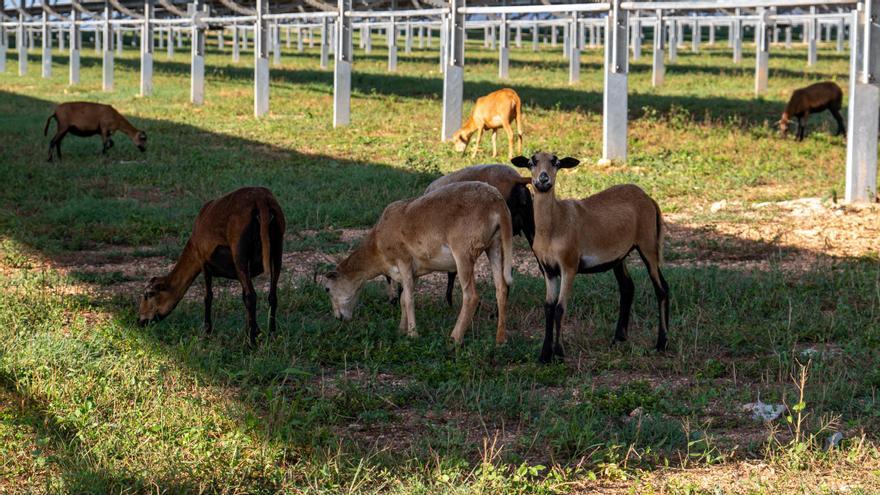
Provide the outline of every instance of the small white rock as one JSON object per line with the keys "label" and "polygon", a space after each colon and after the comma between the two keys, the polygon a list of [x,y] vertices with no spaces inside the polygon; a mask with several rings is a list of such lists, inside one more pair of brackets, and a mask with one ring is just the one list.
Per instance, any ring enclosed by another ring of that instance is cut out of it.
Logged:
{"label": "small white rock", "polygon": [[747,412],[751,412],[753,419],[767,422],[775,420],[782,414],[785,409],[784,405],[780,404],[766,404],[760,401],[753,403],[749,403],[742,406],[742,409]]}
{"label": "small white rock", "polygon": [[710,210],[713,214],[714,213],[719,211],[727,206],[727,202],[726,200],[723,200],[716,202],[711,205]]}

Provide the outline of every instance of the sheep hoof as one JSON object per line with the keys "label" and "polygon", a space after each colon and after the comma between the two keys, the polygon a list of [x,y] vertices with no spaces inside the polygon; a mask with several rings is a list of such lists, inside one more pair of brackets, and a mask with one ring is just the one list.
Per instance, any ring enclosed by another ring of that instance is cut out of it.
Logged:
{"label": "sheep hoof", "polygon": [[565,357],[562,346],[558,344],[556,344],[555,346],[554,344],[553,352],[554,356],[558,357],[559,358],[563,358]]}
{"label": "sheep hoof", "polygon": [[665,352],[668,348],[668,343],[666,339],[663,339],[665,340],[659,341],[656,345],[656,349],[658,353],[665,353]]}
{"label": "sheep hoof", "polygon": [[564,356],[557,354],[555,354],[555,350],[551,352],[544,352],[543,350],[538,359],[538,363],[541,365],[545,365],[550,364],[554,362],[564,362]]}

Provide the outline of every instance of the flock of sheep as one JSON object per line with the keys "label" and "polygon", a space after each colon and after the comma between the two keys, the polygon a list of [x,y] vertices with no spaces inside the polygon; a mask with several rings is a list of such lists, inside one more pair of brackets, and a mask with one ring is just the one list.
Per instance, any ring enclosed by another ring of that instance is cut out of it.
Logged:
{"label": "flock of sheep", "polygon": [[[490,261],[497,302],[497,344],[506,342],[506,303],[512,279],[513,235],[525,236],[545,278],[545,337],[538,361],[545,363],[564,357],[561,330],[575,274],[613,271],[620,289],[620,311],[613,340],[625,341],[635,288],[624,261],[633,250],[639,254],[646,267],[657,298],[659,319],[656,350],[666,350],[669,315],[669,287],[661,272],[664,225],[659,205],[639,187],[631,184],[614,186],[581,200],[556,198],[557,171],[578,166],[578,159],[539,152],[529,158],[514,155],[513,121],[517,123],[518,151],[522,154],[522,103],[514,90],[505,88],[478,99],[470,118],[454,136],[454,149],[464,153],[472,135],[477,132],[474,157],[484,130],[492,130],[493,156],[497,156],[496,133],[500,127],[507,132],[510,163],[531,173],[528,178],[506,165],[476,165],[436,179],[420,197],[391,203],[355,250],[322,280],[337,319],[351,320],[363,283],[383,275],[400,297],[400,330],[413,337],[417,335],[413,297],[416,278],[432,272],[448,272],[447,300],[449,304],[456,275],[462,290],[462,306],[451,336],[460,345],[478,304],[473,266],[484,252]],[[140,300],[138,322],[143,325],[159,320],[171,313],[200,273],[205,283],[205,332],[211,333],[212,279],[216,277],[238,280],[242,287],[250,342],[255,345],[259,330],[256,318],[256,295],[251,278],[269,272],[269,332],[276,331],[277,284],[281,270],[285,218],[280,204],[267,188],[246,186],[205,204],[196,218],[193,233],[169,275],[151,278]],[[49,160],[61,155],[60,143],[68,132],[78,136],[101,135],[104,154],[113,145],[112,134],[118,131],[126,134],[144,152],[147,137],[110,106],[84,102],[61,103],[46,123],[45,135],[54,117],[58,129],[49,146]],[[845,129],[839,112],[843,93],[836,84],[825,81],[794,92],[778,124],[784,134],[791,120],[797,120],[799,140],[803,139],[806,118],[812,113],[829,110],[837,121],[839,134]]]}

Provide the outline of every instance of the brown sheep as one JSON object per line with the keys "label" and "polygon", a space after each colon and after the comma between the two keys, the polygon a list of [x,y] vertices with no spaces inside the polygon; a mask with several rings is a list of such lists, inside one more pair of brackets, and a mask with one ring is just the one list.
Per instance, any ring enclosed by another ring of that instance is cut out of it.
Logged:
{"label": "brown sheep", "polygon": [[61,142],[68,132],[80,137],[101,136],[103,145],[102,150],[103,155],[113,146],[112,135],[117,130],[127,135],[142,153],[146,148],[147,137],[145,132],[136,128],[131,124],[117,111],[109,105],[87,102],[70,102],[59,104],[47,120],[44,129],[44,136],[47,135],[50,122],[54,118],[57,123],[56,133],[50,142],[48,160],[53,161],[53,149],[57,151],[59,160],[61,160]]}
{"label": "brown sheep", "polygon": [[256,319],[256,297],[251,278],[266,272],[270,274],[270,286],[268,299],[270,306],[269,325],[270,333],[276,330],[277,286],[282,263],[283,238],[285,230],[285,218],[281,208],[271,191],[262,187],[245,187],[206,203],[201,209],[195,221],[192,233],[178,261],[168,275],[151,279],[140,301],[139,322],[141,326],[166,317],[178,304],[199,273],[203,273],[206,291],[204,301],[205,306],[204,325],[206,334],[212,332],[211,306],[213,298],[212,279],[216,277],[239,280],[246,309],[250,343],[255,344],[259,330]]}
{"label": "brown sheep", "polygon": [[[573,158],[560,159],[548,153],[537,153],[530,158],[518,157],[513,160],[514,165],[531,169],[532,184],[536,191],[534,198],[535,232],[533,250],[544,272],[546,288],[545,311],[545,337],[539,361],[547,364],[554,356],[563,357],[561,333],[562,320],[576,273],[598,273],[613,269],[620,289],[620,310],[615,335],[615,341],[626,341],[631,306],[634,293],[634,285],[625,265],[625,259],[634,249],[639,253],[648,270],[659,305],[659,327],[656,349],[665,350],[667,343],[669,288],[661,272],[663,225],[661,212],[656,202],[637,186],[631,184],[614,186],[582,200],[557,200],[554,187],[558,169],[574,167],[580,162]],[[553,323],[557,329],[555,343],[553,339]]]}
{"label": "brown sheep", "polygon": [[502,196],[496,188],[480,182],[462,182],[448,185],[415,199],[394,202],[386,207],[378,221],[358,247],[331,272],[326,275],[325,289],[329,294],[334,314],[339,320],[351,320],[363,283],[380,275],[389,277],[402,286],[400,330],[411,336],[417,336],[413,297],[416,278],[435,271],[458,272],[463,295],[463,304],[451,336],[458,345],[462,342],[465,329],[469,327],[478,303],[473,265],[484,251],[488,255],[492,269],[498,307],[496,343],[506,342],[506,307],[508,287],[512,282],[512,231],[510,214]]}
{"label": "brown sheep", "polygon": [[778,123],[780,131],[783,136],[787,134],[791,118],[797,119],[797,141],[803,141],[805,133],[805,125],[809,115],[827,110],[832,114],[838,125],[837,135],[845,134],[845,126],[840,111],[842,105],[843,93],[840,87],[834,82],[820,82],[794,91],[787,104],[781,118]]}
{"label": "brown sheep", "polygon": [[497,156],[497,130],[503,127],[508,136],[509,158],[513,158],[514,154],[513,148],[514,136],[511,125],[512,121],[516,119],[518,140],[518,152],[522,154],[523,139],[521,101],[517,93],[512,88],[504,88],[477,99],[476,103],[469,118],[461,128],[453,135],[454,149],[458,152],[464,153],[473,133],[477,131],[477,138],[471,157],[476,157],[484,130],[492,130],[493,157]]}
{"label": "brown sheep", "polygon": [[[425,190],[425,194],[450,184],[467,181],[473,181],[484,182],[496,188],[505,199],[511,215],[513,236],[523,234],[531,247],[535,229],[531,194],[526,186],[532,180],[527,177],[523,177],[512,167],[500,164],[486,164],[467,167],[439,178],[432,182]],[[452,303],[452,295],[456,273],[449,271],[446,292],[446,301],[451,307]]]}

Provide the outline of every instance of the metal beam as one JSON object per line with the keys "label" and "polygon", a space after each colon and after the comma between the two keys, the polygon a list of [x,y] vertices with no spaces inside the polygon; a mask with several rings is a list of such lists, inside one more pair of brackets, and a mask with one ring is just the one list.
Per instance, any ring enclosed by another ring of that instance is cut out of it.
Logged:
{"label": "metal beam", "polygon": [[441,130],[441,142],[451,139],[462,123],[463,82],[464,68],[464,33],[465,17],[462,11],[465,6],[466,0],[450,0],[450,12],[446,25],[446,45],[444,49],[447,55],[444,64],[443,101],[443,112]]}
{"label": "metal beam", "polygon": [[878,156],[878,127],[880,120],[880,40],[880,0],[865,0],[865,12],[853,11],[851,35],[852,43],[850,73],[850,93],[848,115],[847,153],[845,198],[846,202],[870,202],[875,200],[877,196]]}
{"label": "metal beam", "polygon": [[110,22],[112,15],[112,11],[109,2],[106,2],[104,10],[104,18],[102,36],[102,69],[102,89],[107,92],[112,91],[114,84],[114,57],[112,49],[113,41],[113,35],[112,26]]}
{"label": "metal beam", "polygon": [[612,10],[605,23],[605,59],[603,109],[603,160],[610,161],[626,161],[627,157],[628,95],[628,12],[620,8],[620,0],[614,0]]}
{"label": "metal beam", "polygon": [[269,44],[268,21],[263,19],[263,15],[268,14],[268,0],[257,0],[256,5],[256,19],[254,25],[254,113],[255,117],[261,117],[268,113],[269,109]]}
{"label": "metal beam", "polygon": [[350,123],[351,93],[352,49],[352,33],[351,18],[345,13],[351,9],[352,0],[338,0],[339,14],[336,21],[336,48],[334,56],[334,108],[333,123],[334,127],[345,126]]}
{"label": "metal beam", "polygon": [[141,57],[140,94],[143,98],[152,95],[153,87],[153,26],[152,22],[154,13],[154,9],[153,0],[144,0],[144,19],[141,34],[141,47],[140,45]]}

